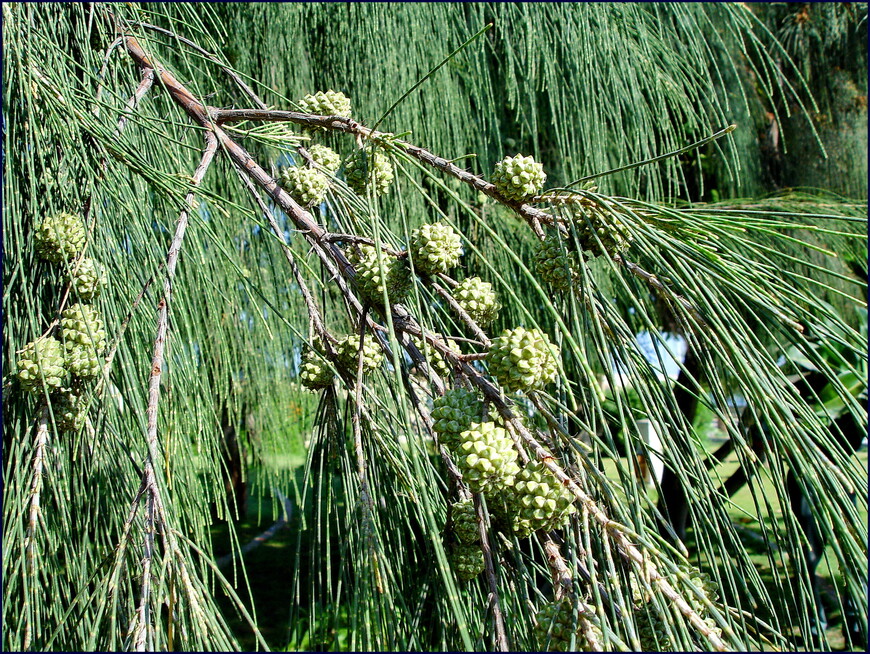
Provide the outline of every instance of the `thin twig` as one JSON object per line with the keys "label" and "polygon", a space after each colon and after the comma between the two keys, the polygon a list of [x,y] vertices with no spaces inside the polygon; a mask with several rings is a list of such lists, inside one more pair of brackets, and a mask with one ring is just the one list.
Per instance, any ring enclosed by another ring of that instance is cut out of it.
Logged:
{"label": "thin twig", "polygon": [[[399,327],[400,331],[397,336],[400,343],[411,358],[414,364],[421,372],[424,377],[432,384],[439,395],[443,394],[445,391],[444,383],[440,376],[434,369],[423,353],[407,332],[403,331]],[[439,336],[429,334],[422,337],[431,343],[439,340]],[[444,348],[450,349],[443,343],[438,343]]]}
{"label": "thin twig", "polygon": [[[323,240],[330,243],[341,242],[356,244],[364,244],[374,246],[376,245],[375,240],[371,238],[358,236],[352,234],[334,233],[328,233],[323,236]],[[408,252],[405,250],[402,251],[393,249],[381,243],[380,249],[386,253],[397,258],[404,258],[408,256]]]}
{"label": "thin twig", "polygon": [[[153,497],[156,516],[155,524],[159,526],[159,530],[166,554],[170,559],[170,563],[174,562],[175,568],[190,603],[191,617],[195,624],[205,624],[206,620],[204,611],[200,605],[200,595],[194,587],[188,571],[184,555],[176,540],[176,530],[169,526],[165,509],[162,502],[162,497],[159,493],[155,493],[150,497]],[[150,468],[145,471],[153,477],[153,472]],[[154,488],[156,488],[156,480],[154,480]]]}
{"label": "thin twig", "polygon": [[[154,69],[146,66],[141,68],[141,81],[133,95],[127,102],[125,114],[133,111],[137,105],[152,86],[154,82]],[[122,132],[128,120],[128,115],[122,115],[118,122],[116,130],[116,136]]]}
{"label": "thin twig", "polygon": [[[131,503],[127,518],[123,526],[121,536],[115,548],[115,558],[106,588],[106,596],[112,600],[113,609],[110,615],[110,632],[114,632],[117,615],[116,609],[117,603],[117,597],[115,593],[117,588],[118,578],[129,541],[133,523],[138,512],[140,501],[146,489],[144,476],[138,490]],[[92,624],[99,624],[106,604],[100,601],[97,617]]]}
{"label": "thin twig", "polygon": [[483,352],[478,353],[458,354],[456,359],[466,362],[485,360],[488,354],[489,353]]}
{"label": "thin twig", "polygon": [[[158,459],[157,422],[157,407],[160,395],[160,385],[168,327],[168,312],[172,291],[172,284],[189,217],[189,209],[183,209],[180,214],[176,226],[176,230],[168,251],[166,261],[166,274],[164,282],[163,297],[158,304],[157,328],[156,332],[149,384],[149,400],[147,410],[147,440],[149,451],[149,460],[153,465]],[[217,151],[217,141],[212,133],[205,132],[206,146],[192,180],[194,187],[199,186]],[[192,189],[187,195],[185,201],[188,207],[193,207],[195,193]]]}
{"label": "thin twig", "polygon": [[675,301],[681,305],[700,325],[706,327],[707,323],[701,315],[699,311],[689,300],[673,291],[666,285],[655,275],[646,271],[636,264],[627,260],[621,255],[618,254],[613,256],[613,260],[617,263],[625,267],[630,273],[643,280],[655,291],[666,299]]}
{"label": "thin twig", "polygon": [[[492,184],[419,147],[399,141],[386,134],[373,132],[355,121],[335,116],[323,117],[295,112],[259,110],[223,110],[204,106],[169,72],[154,65],[132,36],[126,40],[129,53],[141,64],[154,67],[160,74],[163,85],[184,110],[201,125],[212,131],[231,158],[260,186],[270,194],[310,242],[325,265],[339,270],[345,278],[354,279],[355,271],[339,247],[323,240],[327,232],[272,179],[241,146],[236,143],[219,127],[219,123],[242,120],[268,120],[287,121],[349,133],[379,141],[384,147],[396,149],[454,176],[516,211],[528,221],[539,237],[543,236],[540,223],[554,224],[553,216],[527,204],[512,202],[501,196]],[[453,356],[447,359],[461,368],[495,405],[506,419],[513,419],[524,440],[534,449],[536,455],[576,496],[600,525],[609,531],[625,557],[639,565],[644,565],[645,558],[624,533],[627,528],[612,521],[589,495],[555,463],[553,458],[510,411],[510,404],[501,398],[497,388],[469,365]],[[724,651],[725,646],[687,603],[654,568],[649,567],[647,574],[665,596],[680,610],[716,650]],[[423,335],[415,321],[401,305],[391,307],[396,328]],[[382,334],[375,332],[384,348],[388,347]],[[631,273],[638,274],[636,267]]]}
{"label": "thin twig", "polygon": [[504,624],[504,620],[500,605],[498,582],[494,567],[492,552],[488,538],[489,517],[481,498],[481,493],[474,493],[473,497],[477,516],[481,549],[484,555],[485,567],[485,573],[489,588],[489,603],[492,611],[495,628],[496,646],[500,652],[507,652],[511,650]]}
{"label": "thin twig", "polygon": [[154,530],[155,526],[154,503],[154,493],[149,493],[146,502],[146,518],[143,537],[143,551],[140,600],[136,613],[136,621],[132,636],[133,649],[138,652],[149,651],[148,638],[151,627],[150,612],[151,578],[151,569],[154,553]]}
{"label": "thin twig", "polygon": [[359,326],[359,343],[357,355],[357,363],[356,376],[354,387],[354,410],[352,418],[354,449],[357,461],[357,471],[359,482],[359,494],[363,517],[362,522],[371,563],[373,567],[376,587],[379,592],[384,593],[379,570],[379,563],[375,541],[373,517],[374,509],[374,501],[372,497],[368,480],[366,457],[362,442],[361,426],[363,375],[364,362],[365,356],[364,351],[366,331],[367,326],[365,320],[368,313],[368,305],[366,304],[360,317]]}
{"label": "thin twig", "polygon": [[455,288],[459,285],[458,281],[452,278],[445,273],[440,273],[440,272],[435,275],[449,285],[450,287]]}
{"label": "thin twig", "polygon": [[49,407],[44,404],[37,426],[32,467],[33,471],[31,483],[26,536],[26,557],[29,573],[35,573],[34,558],[35,535],[40,513],[40,499],[46,447],[49,435]]}
{"label": "thin twig", "polygon": [[[164,353],[168,332],[168,308],[171,301],[172,284],[189,217],[189,208],[180,212],[174,236],[167,254],[163,296],[158,305],[157,326],[153,352],[149,385],[146,438],[148,450],[145,461],[143,474],[148,496],[148,505],[144,530],[145,544],[145,554],[143,559],[142,602],[137,612],[136,625],[133,630],[135,651],[145,651],[148,631],[150,627],[150,615],[148,609],[151,557],[153,553],[153,535],[157,520],[155,516],[157,510],[163,506],[154,470],[159,457],[159,449],[157,429],[157,418]],[[199,164],[192,178],[193,187],[199,186],[217,151],[217,140],[211,132],[205,132],[206,145]],[[186,207],[193,207],[195,193],[192,189],[185,198]],[[166,532],[166,524],[161,532]]]}
{"label": "thin twig", "polygon": [[[599,580],[596,584],[598,588],[598,592],[605,604],[612,608],[617,618],[621,619],[624,613],[618,604],[614,603],[603,584]],[[546,544],[552,542],[561,560],[561,564],[555,561],[550,565],[563,566],[568,570],[564,557],[559,552],[559,545],[553,539],[551,534],[544,534],[544,550],[549,554]],[[573,563],[577,569],[577,573],[587,584],[592,585],[592,575],[583,563],[578,560]],[[573,547],[577,552],[578,556],[586,556],[586,550],[576,542]]]}
{"label": "thin twig", "polygon": [[[140,290],[112,340],[106,356],[106,362],[104,366],[104,377],[108,376],[109,371],[123,335],[137,308],[150,286],[155,281],[155,276],[153,273]],[[161,261],[158,267],[158,273],[165,265],[165,261]]]}
{"label": "thin twig", "polygon": [[98,77],[99,81],[96,88],[95,96],[94,115],[99,117],[100,101],[104,82],[110,58],[113,52],[124,43],[123,37],[117,37],[110,45],[107,49],[104,58]]}
{"label": "thin twig", "polygon": [[488,348],[491,344],[491,340],[481,328],[453,297],[453,296],[437,283],[432,283],[432,287],[449,305],[469,328],[483,345]]}
{"label": "thin twig", "polygon": [[308,150],[304,146],[300,144],[295,148],[305,162],[308,168],[315,168],[317,165],[317,163],[312,156]]}
{"label": "thin twig", "polygon": [[258,643],[263,649],[263,651],[269,651],[269,647],[262,635],[256,624],[242,602],[235,593],[232,586],[226,579],[220,571],[215,562],[210,559],[207,554],[184,534],[172,528],[168,534],[169,537],[181,539],[194,553],[200,556],[203,561],[215,574],[216,579],[220,582],[229,596],[233,598],[239,611],[246,621],[255,635]]}
{"label": "thin twig", "polygon": [[292,251],[274,217],[273,213],[265,203],[251,180],[236,167],[240,178],[246,186],[272,228],[273,232],[280,235],[282,239],[281,246],[307,307],[310,322],[319,339],[323,344],[330,359],[334,359],[335,352],[332,346],[333,338],[326,329],[321,313],[302,276]]}
{"label": "thin twig", "polygon": [[554,542],[548,533],[543,538],[544,549],[553,580],[554,592],[554,599],[559,600],[566,595],[570,595],[574,592],[572,576],[562,556],[558,545]]}
{"label": "thin twig", "polygon": [[595,615],[595,608],[582,600],[580,594],[576,592],[571,572],[562,556],[558,546],[552,539],[548,533],[543,538],[544,549],[550,569],[554,588],[554,598],[557,602],[566,597],[571,599],[578,607],[577,624],[590,651],[602,651],[602,647],[596,630],[587,616]]}
{"label": "thin twig", "polygon": [[267,109],[268,107],[236,72],[223,63],[214,55],[193,42],[164,28],[150,24],[139,22],[139,26],[170,36],[194,49],[223,70],[260,109]]}

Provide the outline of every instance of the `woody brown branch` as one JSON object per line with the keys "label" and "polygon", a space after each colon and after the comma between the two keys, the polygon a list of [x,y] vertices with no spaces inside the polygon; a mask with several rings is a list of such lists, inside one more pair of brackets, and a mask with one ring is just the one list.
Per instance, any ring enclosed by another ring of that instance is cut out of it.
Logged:
{"label": "woody brown branch", "polygon": [[511,650],[504,624],[504,620],[500,605],[498,581],[493,562],[493,555],[488,536],[489,515],[479,493],[473,495],[476,512],[481,549],[484,555],[485,569],[485,574],[489,588],[489,600],[495,625],[496,643],[499,652],[507,652]]}
{"label": "woody brown branch", "polygon": [[[131,112],[141,100],[152,86],[154,82],[154,71],[152,67],[142,67],[141,74],[142,79],[139,85],[133,95],[128,101],[126,107],[126,112]],[[116,130],[116,134],[120,134],[123,130],[128,119],[128,115],[123,115],[119,120]]]}
{"label": "woody brown branch", "polygon": [[247,188],[273,230],[281,241],[282,250],[303,296],[306,305],[313,330],[323,345],[329,358],[334,360],[335,352],[332,344],[334,339],[326,329],[321,313],[300,271],[297,263],[284,234],[278,225],[273,215],[248,176],[239,171],[239,176]]}
{"label": "woody brown branch", "polygon": [[[553,223],[552,216],[529,205],[511,202],[500,196],[492,184],[419,147],[390,139],[389,135],[374,132],[352,120],[339,117],[320,117],[296,112],[257,110],[222,110],[204,106],[169,72],[153,64],[134,37],[128,35],[126,43],[131,56],[141,64],[154,67],[159,73],[161,81],[178,104],[203,127],[213,132],[230,157],[240,165],[271,196],[312,243],[320,259],[329,265],[332,259],[346,278],[353,279],[355,272],[339,247],[324,240],[327,232],[262,169],[244,149],[227,136],[217,123],[235,120],[283,120],[310,126],[320,126],[378,140],[388,147],[394,147],[456,177],[515,210],[533,226],[541,222]],[[555,463],[552,456],[515,417],[495,386],[480,375],[467,363],[453,357],[453,362],[460,367],[496,407],[505,419],[515,420],[515,425],[537,456],[575,495],[603,528],[607,529],[621,547],[624,556],[641,565],[649,562],[626,536],[624,527],[609,519],[593,499]],[[654,568],[649,568],[648,577],[707,639],[716,650],[725,651],[725,645],[686,602]],[[399,305],[392,307],[394,322],[399,329],[422,336],[422,332],[414,319]],[[376,332],[385,348],[383,335]]]}
{"label": "woody brown branch", "polygon": [[[274,121],[292,122],[308,127],[321,127],[334,131],[339,131],[370,139],[388,147],[392,147],[427,164],[451,175],[516,211],[534,227],[537,234],[540,230],[540,223],[554,225],[554,220],[551,215],[526,203],[512,201],[498,192],[495,185],[476,175],[455,165],[450,161],[436,155],[421,147],[393,138],[391,134],[375,131],[352,119],[336,116],[319,116],[299,112],[270,110],[208,108],[209,114],[217,124],[247,120]],[[542,231],[538,237],[544,237]]]}
{"label": "woody brown branch", "polygon": [[[524,218],[539,238],[544,239],[544,234],[540,224],[556,225],[558,221],[549,213],[535,207],[530,203],[547,201],[566,202],[563,197],[542,195],[533,197],[526,203],[513,201],[501,195],[493,184],[418,146],[393,138],[390,134],[374,131],[351,119],[337,116],[325,117],[290,111],[239,109],[217,109],[208,107],[209,114],[218,124],[243,120],[284,121],[311,127],[317,126],[336,131],[340,131],[376,141],[388,147],[393,147],[468,184],[504,205],[511,208]],[[673,292],[654,275],[618,255],[612,258],[618,263],[625,266],[630,273],[641,278],[657,291],[665,293],[683,305],[700,323],[704,324],[699,311],[685,298]],[[578,202],[589,204],[588,199],[581,198]]]}
{"label": "woody brown branch", "polygon": [[[185,208],[179,215],[175,232],[166,257],[166,273],[164,281],[163,296],[158,304],[157,324],[149,382],[146,441],[148,450],[144,463],[143,478],[147,493],[147,506],[144,530],[144,551],[142,565],[142,586],[140,603],[136,613],[136,622],[133,629],[134,639],[133,645],[136,651],[146,651],[150,625],[150,588],[151,564],[154,548],[154,533],[159,519],[163,522],[162,500],[153,467],[159,456],[157,417],[165,346],[168,335],[168,313],[172,290],[172,284],[188,222],[189,210]],[[206,145],[200,162],[193,176],[193,185],[198,188],[217,151],[217,141],[213,134],[205,132]],[[191,190],[186,197],[186,205],[192,208],[195,191]],[[171,556],[175,553],[173,548],[168,548],[167,555]],[[166,524],[161,531],[166,534]]]}

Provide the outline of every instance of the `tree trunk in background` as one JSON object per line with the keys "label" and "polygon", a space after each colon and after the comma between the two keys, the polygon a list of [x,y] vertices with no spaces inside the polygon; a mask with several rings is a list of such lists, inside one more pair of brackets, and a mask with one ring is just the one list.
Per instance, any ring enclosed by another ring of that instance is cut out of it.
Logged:
{"label": "tree trunk in background", "polygon": [[[799,106],[793,101],[788,105],[777,102],[781,133],[762,143],[768,182],[776,189],[794,187],[824,188],[850,198],[867,198],[868,151],[867,137],[867,6],[859,3],[758,3],[752,10],[781,42],[793,65],[783,60],[779,66],[781,73],[796,90],[806,84],[816,103],[816,108],[809,102],[805,91],[801,92],[818,135],[817,139]],[[824,145],[827,157],[822,153],[818,140]],[[803,80],[796,75],[798,69]]]}
{"label": "tree trunk in background", "polygon": [[[667,520],[677,538],[684,541],[688,523],[689,507],[681,476],[675,473],[672,467],[665,466],[660,486],[660,496],[658,504],[658,509]],[[693,389],[694,383],[689,381],[685,372],[681,371],[674,389],[674,396],[678,406],[688,425],[693,423],[697,408],[698,400],[695,393],[700,392],[698,388]],[[689,344],[684,362],[685,370],[697,381],[700,377],[700,368],[698,360],[691,345]],[[671,533],[664,524],[660,532],[662,536],[671,540]]]}
{"label": "tree trunk in background", "polygon": [[236,518],[240,520],[246,517],[247,510],[248,488],[245,478],[244,469],[245,462],[244,451],[239,442],[235,425],[230,421],[228,412],[224,409],[221,422],[223,437],[223,448],[225,483],[228,503],[236,509]]}
{"label": "tree trunk in background", "polygon": [[868,161],[867,98],[845,72],[838,71],[833,74],[834,97],[831,106],[831,113],[818,113],[814,115],[814,123],[827,153],[827,159],[822,158],[814,136],[803,117],[796,115],[782,121],[787,152],[783,158],[782,176],[779,186],[788,187],[811,186],[825,188],[850,198],[868,198]]}

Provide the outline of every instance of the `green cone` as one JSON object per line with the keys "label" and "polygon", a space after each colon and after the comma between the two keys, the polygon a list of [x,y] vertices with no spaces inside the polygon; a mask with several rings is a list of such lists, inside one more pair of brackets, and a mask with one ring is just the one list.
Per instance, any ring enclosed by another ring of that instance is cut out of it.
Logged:
{"label": "green cone", "polygon": [[425,274],[446,273],[458,264],[463,251],[461,237],[450,226],[439,223],[425,224],[416,229],[412,230],[410,248],[415,269]]}
{"label": "green cone", "polygon": [[72,306],[63,312],[60,320],[62,337],[66,352],[67,368],[75,376],[83,378],[91,378],[100,375],[102,364],[101,358],[106,347],[106,335],[101,317],[98,311],[90,306],[78,303]]}
{"label": "green cone", "polygon": [[29,343],[23,349],[17,362],[18,371],[17,376],[22,387],[26,390],[33,392],[40,393],[44,382],[49,389],[59,388],[67,374],[64,348],[58,340],[50,336],[45,336]]}
{"label": "green cone", "polygon": [[491,180],[501,194],[510,200],[521,201],[537,194],[543,187],[546,177],[542,164],[535,162],[532,157],[518,154],[514,157],[508,157],[497,163]]}
{"label": "green cone", "polygon": [[497,317],[500,305],[491,284],[478,277],[471,277],[465,279],[454,288],[452,295],[461,308],[479,325],[483,327],[494,321]]}
{"label": "green cone", "polygon": [[411,287],[412,283],[410,272],[405,261],[384,253],[380,254],[383,267],[379,266],[378,255],[374,247],[370,245],[361,245],[358,252],[353,246],[348,252],[348,259],[356,271],[356,280],[360,293],[375,306],[383,306],[383,294],[386,287],[391,303],[400,303],[404,301]]}
{"label": "green cone", "polygon": [[299,375],[302,385],[311,390],[319,390],[330,385],[334,377],[333,371],[326,360],[311,348],[305,351]]}
{"label": "green cone", "polygon": [[[427,362],[433,371],[441,377],[446,378],[450,375],[452,369],[445,359],[435,350],[431,344],[424,344],[422,339],[412,336],[412,340],[420,351],[428,355]],[[462,353],[459,346],[453,339],[446,339],[446,345],[452,350],[458,353]],[[439,337],[443,340],[443,337]]]}
{"label": "green cone", "polygon": [[284,168],[281,172],[282,185],[289,195],[301,206],[306,207],[321,203],[325,197],[329,186],[329,179],[320,171],[313,168],[296,166]]}
{"label": "green cone", "polygon": [[341,159],[340,155],[330,148],[321,144],[313,144],[308,150],[311,157],[316,163],[331,173],[335,173],[339,168],[341,163]]}
{"label": "green cone", "polygon": [[79,384],[75,384],[70,388],[61,388],[52,395],[52,409],[58,430],[62,432],[79,432],[84,425],[88,412],[88,398],[84,395],[84,390]]}
{"label": "green cone", "polygon": [[86,302],[98,297],[108,282],[107,276],[105,272],[93,258],[83,258],[78,264],[70,263],[71,268],[75,269],[75,272],[70,271],[73,291],[79,300]]}
{"label": "green cone", "polygon": [[557,291],[570,291],[580,280],[580,265],[579,258],[576,252],[571,251],[571,242],[556,236],[550,236],[541,242],[535,255],[535,266],[538,276]]}
{"label": "green cone", "polygon": [[518,455],[511,438],[505,430],[491,422],[472,423],[468,429],[460,434],[459,443],[455,450],[455,459],[465,481],[473,492],[485,492],[493,488],[512,486],[515,475],[520,472],[516,460]]}
{"label": "green cone", "polygon": [[439,442],[452,450],[460,443],[460,434],[470,428],[472,423],[482,421],[483,405],[476,392],[461,388],[455,388],[446,391],[444,395],[434,399],[431,416],[433,420],[433,430],[439,434]]}
{"label": "green cone", "polygon": [[347,118],[351,117],[351,104],[349,99],[343,93],[331,90],[324,91],[319,91],[313,94],[307,94],[299,103],[304,113],[314,114],[324,116],[338,116]]}
{"label": "green cone", "polygon": [[[572,601],[565,597],[560,600],[547,603],[538,611],[535,617],[536,623],[535,631],[539,646],[544,651],[592,651],[592,645],[587,640],[574,618]],[[600,628],[594,625],[592,629],[601,640],[602,634]],[[572,632],[575,636],[575,650],[570,649]]]}
{"label": "green cone", "polygon": [[558,369],[556,361],[550,351],[551,347],[558,357],[559,351],[558,346],[552,345],[547,335],[537,329],[527,330],[521,326],[513,330],[507,329],[497,338],[493,340],[486,358],[490,372],[508,392],[529,391],[543,388],[555,378]]}
{"label": "green cone", "polygon": [[377,150],[373,153],[365,147],[355,151],[347,160],[345,166],[345,178],[349,187],[359,195],[364,196],[368,185],[372,183],[374,195],[383,195],[387,193],[394,178],[393,166],[388,156]]}
{"label": "green cone", "polygon": [[582,205],[575,208],[573,222],[579,245],[587,256],[596,256],[600,254],[606,254],[612,256],[627,249],[632,239],[631,235],[617,214],[601,207],[584,207]]}
{"label": "green cone", "polygon": [[86,228],[80,216],[64,212],[46,217],[35,231],[35,248],[38,256],[44,260],[55,263],[70,262],[82,251],[86,238]]}
{"label": "green cone", "polygon": [[[356,374],[358,363],[359,335],[353,334],[339,339],[335,346],[338,363],[352,373]],[[366,334],[363,343],[363,374],[367,373],[379,367],[383,362],[384,356],[379,346],[371,335]]]}
{"label": "green cone", "polygon": [[453,531],[459,540],[465,544],[474,544],[480,540],[479,528],[476,511],[473,500],[469,499],[454,503],[452,506],[452,519]]}
{"label": "green cone", "polygon": [[453,548],[449,555],[450,563],[459,578],[463,580],[467,581],[472,579],[485,570],[485,561],[483,552],[478,545],[458,545]]}
{"label": "green cone", "polygon": [[514,492],[511,496],[511,508],[516,520],[515,531],[522,536],[541,529],[548,531],[562,527],[576,510],[574,503],[574,496],[540,461],[530,461],[516,476],[514,483]]}

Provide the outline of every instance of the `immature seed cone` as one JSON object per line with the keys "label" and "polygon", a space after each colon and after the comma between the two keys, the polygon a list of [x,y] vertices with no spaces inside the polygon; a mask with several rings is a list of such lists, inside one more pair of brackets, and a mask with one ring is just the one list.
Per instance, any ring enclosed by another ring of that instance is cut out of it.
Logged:
{"label": "immature seed cone", "polygon": [[473,500],[470,499],[457,502],[452,505],[452,519],[453,531],[459,540],[464,544],[473,544],[480,540],[479,528],[476,511]]}
{"label": "immature seed cone", "polygon": [[69,275],[72,283],[74,294],[82,301],[90,301],[99,296],[103,288],[108,284],[107,274],[97,262],[91,258],[83,258],[78,264],[70,263],[71,269]]}
{"label": "immature seed cone", "polygon": [[312,349],[308,348],[305,353],[300,370],[299,375],[302,385],[311,390],[319,390],[328,386],[332,383],[334,376],[333,371],[325,359]]}
{"label": "immature seed cone", "polygon": [[361,294],[374,305],[383,307],[383,295],[385,287],[391,303],[399,303],[403,302],[411,288],[412,282],[410,272],[405,261],[384,253],[381,254],[383,267],[379,267],[378,254],[374,247],[370,245],[361,245],[358,252],[353,246],[348,250],[348,259],[355,269],[357,284]]}
{"label": "immature seed cone", "polygon": [[[338,363],[352,373],[356,373],[358,365],[359,334],[351,334],[339,339],[335,346]],[[384,356],[379,346],[371,335],[366,334],[363,343],[363,374],[367,373],[379,367],[384,360]]]}
{"label": "immature seed cone", "polygon": [[556,360],[550,351],[551,347],[559,355],[559,348],[552,344],[546,334],[536,329],[528,330],[522,327],[506,330],[498,337],[493,340],[486,358],[490,372],[508,392],[512,392],[521,390],[526,392],[542,388],[554,379],[558,368]]}
{"label": "immature seed cone", "polygon": [[431,415],[433,422],[433,429],[439,436],[439,442],[452,450],[459,444],[462,432],[467,431],[473,423],[482,421],[483,405],[476,392],[462,388],[454,388],[446,391],[444,395],[434,399]]}
{"label": "immature seed cone", "polygon": [[516,516],[515,531],[522,536],[541,529],[548,531],[562,527],[576,510],[574,504],[574,496],[540,461],[531,461],[517,474],[514,483],[514,493],[511,497],[512,508]]}
{"label": "immature seed cone", "polygon": [[[641,645],[644,651],[671,651],[675,646],[665,625],[666,617],[662,616],[652,601],[651,595],[638,583],[633,589],[633,611]],[[687,574],[692,584],[704,593],[711,602],[716,602],[718,598],[717,586],[709,576],[692,565],[680,565],[681,571]],[[687,590],[681,593],[691,607],[704,621],[713,633],[721,637],[722,630],[712,617],[707,617],[708,609],[705,603],[691,592]],[[679,588],[680,584],[676,574],[670,574],[666,576],[672,585]]]}
{"label": "immature seed cone", "polygon": [[512,485],[519,468],[516,462],[518,455],[511,438],[505,430],[491,422],[471,423],[468,430],[461,433],[455,452],[456,463],[463,475],[464,480],[473,492],[485,492],[493,488],[498,488]]}
{"label": "immature seed cone", "polygon": [[106,335],[102,319],[98,311],[90,306],[78,303],[73,305],[62,313],[60,322],[62,338],[66,352],[67,367],[70,373],[81,378],[90,378],[98,376],[101,370],[101,357],[106,347]]}
{"label": "immature seed cone", "polygon": [[510,200],[521,201],[537,194],[543,187],[546,177],[542,164],[535,162],[531,156],[523,156],[518,154],[514,157],[508,157],[497,163],[491,180],[501,194]]}
{"label": "immature seed cone", "polygon": [[86,238],[86,230],[81,217],[68,213],[60,213],[45,218],[35,232],[34,238],[36,251],[39,257],[49,262],[58,263],[65,261],[70,262],[82,251]]}
{"label": "immature seed cone", "polygon": [[284,168],[281,172],[281,178],[283,187],[292,198],[303,207],[309,207],[322,202],[326,195],[329,185],[329,179],[320,171],[313,168],[295,166]]}
{"label": "immature seed cone", "polygon": [[84,389],[78,384],[73,384],[72,388],[61,388],[52,395],[52,409],[58,430],[62,432],[76,432],[80,431],[86,419],[88,411],[88,399],[84,393]]}
{"label": "immature seed cone", "polygon": [[513,488],[508,486],[490,489],[487,493],[486,498],[487,508],[490,516],[491,524],[493,528],[505,534],[512,534],[519,533],[516,527],[517,520],[515,512],[512,507],[513,505]]}
{"label": "immature seed cone", "polygon": [[579,245],[588,256],[596,256],[600,254],[606,254],[612,256],[627,249],[632,239],[631,235],[617,214],[601,207],[585,207],[581,205],[576,208],[573,219]]}
{"label": "immature seed cone", "polygon": [[485,570],[485,561],[483,552],[478,545],[458,545],[453,548],[450,553],[450,563],[459,578],[466,581],[471,580]]}
{"label": "immature seed cone", "polygon": [[360,196],[365,195],[367,186],[372,183],[374,195],[383,195],[387,193],[394,178],[393,166],[388,156],[377,150],[373,153],[368,149],[362,148],[355,151],[348,159],[345,164],[345,178],[349,187]]}
{"label": "immature seed cone", "polygon": [[[547,603],[537,612],[535,632],[542,651],[594,651],[591,645],[574,619],[572,601],[566,597],[558,601]],[[600,628],[596,625],[591,628],[600,639],[602,635]],[[570,650],[572,633],[575,634],[575,650]]]}
{"label": "immature seed cone", "polygon": [[661,652],[672,651],[673,643],[664,624],[664,618],[656,612],[655,608],[651,605],[637,605],[632,608],[638,637],[642,650],[648,652]]}
{"label": "immature seed cone", "polygon": [[416,270],[426,274],[445,273],[458,264],[463,251],[461,237],[450,226],[439,223],[425,224],[419,228],[412,230],[410,248]]}
{"label": "immature seed cone", "polygon": [[335,173],[339,168],[341,163],[341,159],[340,155],[330,148],[321,144],[313,144],[308,150],[311,157],[315,162],[331,173]]}
{"label": "immature seed cone", "polygon": [[45,336],[27,344],[21,353],[17,363],[18,371],[17,376],[23,389],[37,393],[41,393],[43,381],[48,388],[52,389],[60,387],[67,374],[65,366],[65,355],[63,346],[58,340],[50,336]]}
{"label": "immature seed cone", "polygon": [[[450,374],[452,370],[450,366],[444,358],[434,348],[431,344],[424,344],[422,339],[412,336],[412,340],[420,351],[427,355],[427,362],[433,371],[439,376],[446,379]],[[450,349],[458,353],[462,353],[459,346],[453,339],[447,339],[446,344]]]}
{"label": "immature seed cone", "polygon": [[340,92],[330,90],[326,91],[319,91],[314,94],[307,94],[299,103],[304,113],[314,114],[324,116],[338,116],[347,118],[351,117],[351,104],[349,98]]}
{"label": "immature seed cone", "polygon": [[[694,566],[684,564],[680,566],[680,569],[687,574],[691,583],[697,588],[702,591],[711,602],[715,602],[719,599],[718,587],[714,580],[706,573]],[[699,599],[692,593],[687,593],[687,599],[696,612],[703,614],[708,610],[705,603]]]}
{"label": "immature seed cone", "polygon": [[478,277],[470,277],[462,281],[454,289],[452,294],[455,300],[469,316],[473,320],[480,326],[486,326],[497,318],[500,305],[491,284]]}
{"label": "immature seed cone", "polygon": [[570,291],[580,280],[580,262],[576,252],[571,251],[570,242],[557,236],[550,236],[541,242],[535,255],[536,270],[539,277],[558,291]]}

